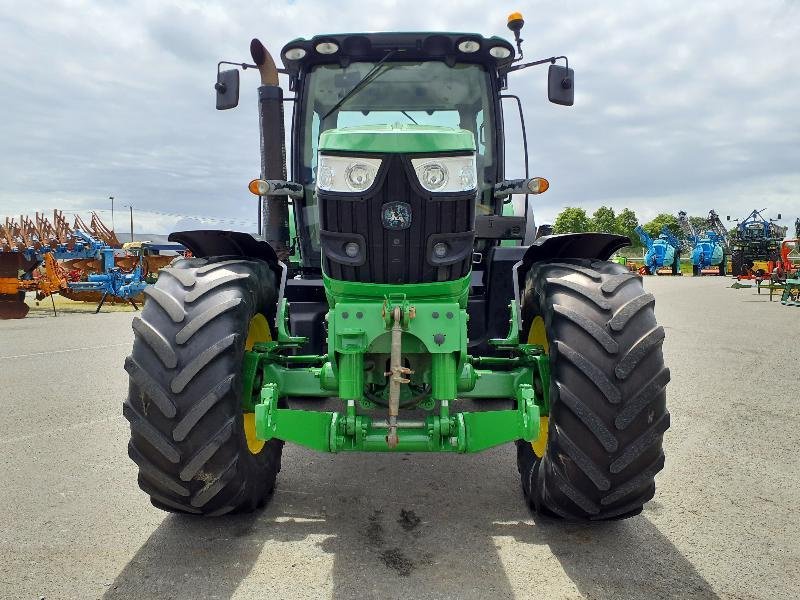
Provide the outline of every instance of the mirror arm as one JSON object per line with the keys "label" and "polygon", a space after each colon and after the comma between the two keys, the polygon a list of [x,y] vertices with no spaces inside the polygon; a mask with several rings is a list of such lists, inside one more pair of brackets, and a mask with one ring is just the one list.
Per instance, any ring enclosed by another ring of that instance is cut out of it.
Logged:
{"label": "mirror arm", "polygon": [[[243,70],[252,69],[258,69],[258,65],[247,63],[242,63],[227,61],[218,61],[218,74],[221,69],[221,65],[230,65],[242,68]],[[289,74],[289,70],[282,68],[276,68],[277,72],[281,74]]]}
{"label": "mirror arm", "polygon": [[530,67],[548,63],[553,64],[560,59],[564,59],[566,67],[568,68],[568,58],[565,56],[558,56],[520,64],[514,65],[504,70],[508,73]]}
{"label": "mirror arm", "polygon": [[245,70],[249,68],[257,68],[257,66],[253,64],[244,63],[240,63],[228,61],[219,61],[217,67],[219,73],[222,65],[229,65],[239,67]]}

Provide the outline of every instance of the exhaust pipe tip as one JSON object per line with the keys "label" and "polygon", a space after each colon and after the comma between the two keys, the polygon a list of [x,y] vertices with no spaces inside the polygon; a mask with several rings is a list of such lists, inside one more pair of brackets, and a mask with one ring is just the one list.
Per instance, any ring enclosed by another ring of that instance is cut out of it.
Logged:
{"label": "exhaust pipe tip", "polygon": [[269,85],[278,86],[279,84],[277,68],[273,58],[270,53],[259,39],[253,38],[250,44],[250,53],[254,63],[256,64],[260,73],[262,85]]}

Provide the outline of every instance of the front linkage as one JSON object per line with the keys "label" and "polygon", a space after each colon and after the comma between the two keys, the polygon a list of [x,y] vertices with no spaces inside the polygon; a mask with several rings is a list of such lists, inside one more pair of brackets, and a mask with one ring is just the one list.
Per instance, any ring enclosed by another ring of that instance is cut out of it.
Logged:
{"label": "front linkage", "polygon": [[[541,346],[520,344],[516,300],[511,303],[510,331],[507,339],[491,340],[495,346],[508,352],[508,357],[474,357],[467,354],[467,321],[466,302],[469,290],[469,276],[456,281],[402,286],[325,281],[331,309],[328,315],[328,355],[299,355],[291,353],[306,341],[288,333],[288,309],[285,300],[280,304],[276,320],[277,340],[258,344],[245,354],[242,398],[246,412],[255,412],[256,434],[260,440],[280,439],[321,451],[477,452],[515,440],[535,441],[539,436],[540,417],[548,415],[549,361]],[[293,397],[325,397],[338,396],[345,404],[345,413],[282,408],[281,399]],[[516,409],[451,413],[451,403],[461,398],[514,400]],[[402,392],[406,404],[433,411],[438,403],[439,412],[417,421],[398,419]],[[364,410],[374,409],[382,397],[388,407],[388,418],[380,421],[357,412],[357,404]],[[380,399],[366,390],[382,389]],[[418,393],[410,399],[412,386]]]}

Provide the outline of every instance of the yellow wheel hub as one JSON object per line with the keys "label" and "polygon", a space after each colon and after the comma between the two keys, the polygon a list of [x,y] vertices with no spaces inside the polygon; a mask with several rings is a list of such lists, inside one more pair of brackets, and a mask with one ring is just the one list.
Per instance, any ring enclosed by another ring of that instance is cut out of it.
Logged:
{"label": "yellow wheel hub", "polygon": [[547,338],[546,330],[544,320],[541,316],[536,316],[533,321],[530,328],[527,343],[530,344],[541,345],[544,349],[545,354],[549,354],[549,342]]}
{"label": "yellow wheel hub", "polygon": [[[245,351],[250,351],[256,343],[259,343],[272,341],[271,333],[267,319],[263,314],[258,313],[250,320],[245,346]],[[243,413],[243,426],[247,444],[249,450],[252,454],[256,454],[260,453],[266,442],[257,438],[255,426],[255,415],[251,412]]]}
{"label": "yellow wheel hub", "polygon": [[[549,354],[549,341],[547,337],[544,319],[540,316],[536,316],[533,321],[530,328],[527,343],[532,344],[543,346],[545,354]],[[540,459],[543,457],[547,446],[549,425],[549,416],[540,416],[540,422],[539,437],[531,445],[536,456]]]}

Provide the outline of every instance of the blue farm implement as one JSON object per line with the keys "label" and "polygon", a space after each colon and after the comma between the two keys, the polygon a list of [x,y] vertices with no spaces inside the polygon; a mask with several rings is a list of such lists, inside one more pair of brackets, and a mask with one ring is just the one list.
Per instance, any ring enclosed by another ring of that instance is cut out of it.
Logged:
{"label": "blue farm implement", "polygon": [[6,218],[5,225],[0,225],[0,318],[23,318],[29,310],[24,301],[26,291],[35,292],[37,300],[57,294],[76,301],[99,302],[97,312],[108,298],[130,303],[136,308],[135,299],[140,298],[149,281],[153,281],[155,273],[173,258],[159,253],[169,249],[173,255],[184,251],[180,245],[154,246],[142,241],[122,246],[113,231],[106,227],[94,212],[88,226],[79,216],[75,218],[74,226],[70,227],[60,211],[55,210],[52,222],[38,212],[34,220],[23,216],[17,221]]}
{"label": "blue farm implement", "polygon": [[[67,283],[69,291],[80,292],[92,292],[100,294],[100,301],[95,312],[99,312],[109,295],[128,301],[137,311],[138,309],[134,299],[143,293],[148,284],[145,278],[142,261],[143,255],[139,255],[137,263],[132,271],[126,272],[115,263],[115,249],[107,247],[101,247],[97,252],[95,259],[101,262],[101,272],[89,274],[86,281],[71,281]],[[81,234],[78,230],[76,233]]]}
{"label": "blue farm implement", "polygon": [[640,226],[636,226],[635,231],[647,249],[644,259],[644,269],[646,274],[669,275],[680,275],[680,243],[674,234],[664,225],[658,238],[654,239]]}
{"label": "blue farm implement", "polygon": [[715,211],[711,210],[709,214],[705,231],[698,232],[687,217],[684,211],[678,212],[678,221],[685,234],[685,239],[689,249],[693,275],[725,275],[727,255],[727,237],[723,227],[720,231],[721,223]]}

